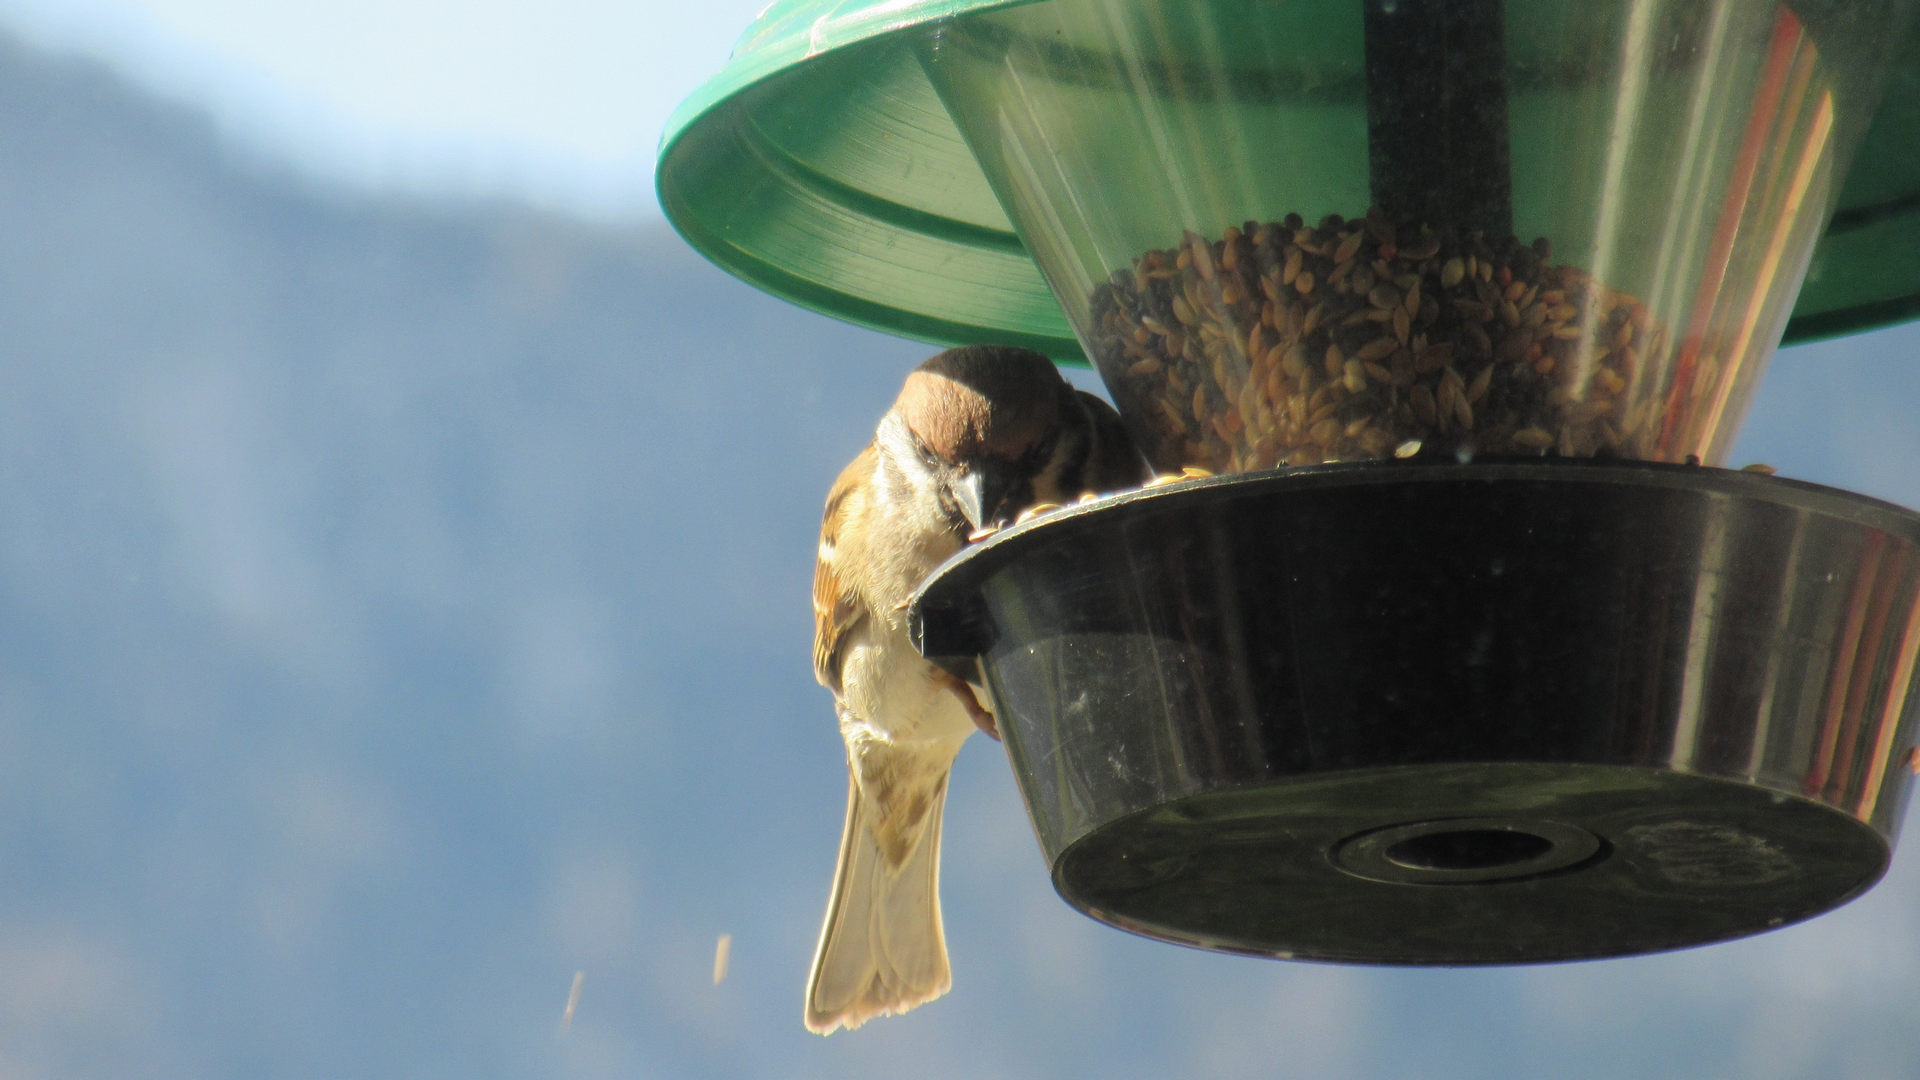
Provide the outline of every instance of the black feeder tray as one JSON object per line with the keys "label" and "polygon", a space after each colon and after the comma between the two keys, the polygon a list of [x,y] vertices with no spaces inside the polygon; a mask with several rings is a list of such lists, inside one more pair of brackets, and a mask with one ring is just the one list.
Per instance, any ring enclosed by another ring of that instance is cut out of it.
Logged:
{"label": "black feeder tray", "polygon": [[1333,465],[1183,482],[1061,510],[1000,533],[955,557],[922,587],[912,610],[916,640],[930,656],[980,659],[1024,798],[1060,895],[1094,918],[1150,937],[1221,951],[1340,962],[1455,965],[1545,962],[1642,953],[1735,938],[1807,918],[1858,896],[1885,872],[1913,773],[1913,676],[1920,649],[1920,516],[1880,501],[1806,483],[1706,467],[1596,461],[1484,460]]}

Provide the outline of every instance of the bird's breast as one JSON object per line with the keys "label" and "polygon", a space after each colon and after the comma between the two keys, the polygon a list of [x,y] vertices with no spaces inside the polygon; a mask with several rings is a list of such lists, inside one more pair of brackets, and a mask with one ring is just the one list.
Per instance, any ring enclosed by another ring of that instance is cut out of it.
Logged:
{"label": "bird's breast", "polygon": [[898,744],[923,741],[944,743],[962,740],[975,729],[972,718],[950,688],[936,679],[936,669],[913,648],[903,625],[877,619],[867,621],[865,630],[849,647],[842,670],[842,729],[851,743],[858,736]]}

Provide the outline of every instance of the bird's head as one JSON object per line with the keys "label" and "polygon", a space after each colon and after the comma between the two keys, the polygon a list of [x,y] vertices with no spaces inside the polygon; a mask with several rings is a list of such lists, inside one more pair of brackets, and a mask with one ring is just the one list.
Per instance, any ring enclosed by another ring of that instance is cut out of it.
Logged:
{"label": "bird's head", "polygon": [[1072,390],[1048,358],[1031,350],[1000,346],[972,346],[945,351],[924,362],[908,377],[891,413],[897,421],[892,452],[912,480],[932,486],[945,510],[977,531],[1002,525],[1052,487],[1049,481],[1084,446],[1086,421]]}

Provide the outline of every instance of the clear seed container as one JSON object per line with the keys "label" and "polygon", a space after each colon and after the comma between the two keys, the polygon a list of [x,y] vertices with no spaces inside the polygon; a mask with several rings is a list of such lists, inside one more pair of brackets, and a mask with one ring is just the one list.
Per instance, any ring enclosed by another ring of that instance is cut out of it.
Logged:
{"label": "clear seed container", "polygon": [[920,60],[1140,443],[1162,469],[1194,464],[1218,472],[1394,457],[1547,455],[1720,463],[1786,320],[1847,160],[1867,124],[1909,0],[1791,4],[1613,0],[1247,4],[1237,0],[1050,0],[949,19],[922,32]]}

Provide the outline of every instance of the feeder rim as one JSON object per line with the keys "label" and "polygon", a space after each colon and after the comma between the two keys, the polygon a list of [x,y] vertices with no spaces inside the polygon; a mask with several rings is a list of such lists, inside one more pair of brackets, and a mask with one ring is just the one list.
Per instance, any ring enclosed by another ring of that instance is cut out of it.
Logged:
{"label": "feeder rim", "polygon": [[1111,515],[1190,513],[1201,505],[1226,497],[1278,497],[1317,490],[1415,483],[1566,483],[1631,486],[1747,497],[1820,513],[1896,535],[1920,545],[1920,513],[1892,502],[1816,483],[1755,472],[1700,465],[1618,459],[1478,457],[1468,462],[1445,458],[1329,463],[1191,479],[1119,493],[1042,514],[967,546],[932,572],[910,599],[909,622],[916,644],[922,642],[926,611],[961,612],[973,610],[980,587],[1008,561],[1018,558],[1038,530],[1057,540],[1076,525],[1084,529],[1112,529],[1120,525]]}

